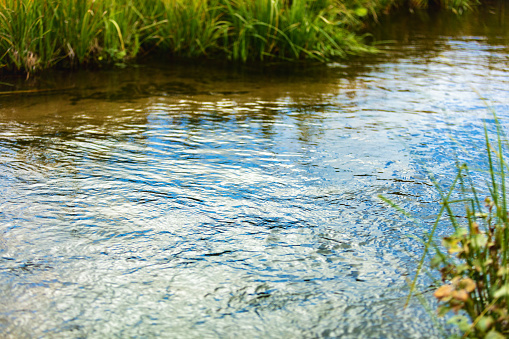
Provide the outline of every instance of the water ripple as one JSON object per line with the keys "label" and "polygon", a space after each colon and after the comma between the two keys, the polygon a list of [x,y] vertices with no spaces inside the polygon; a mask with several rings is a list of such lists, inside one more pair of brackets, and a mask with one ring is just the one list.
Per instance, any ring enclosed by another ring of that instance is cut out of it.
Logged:
{"label": "water ripple", "polygon": [[[198,67],[148,67],[120,73],[117,86],[100,85],[101,73],[81,74],[73,90],[58,96],[51,94],[7,98],[0,110],[0,333],[5,337],[221,337],[358,337],[415,338],[440,336],[419,303],[404,308],[408,276],[414,271],[421,248],[410,236],[419,235],[432,224],[438,198],[427,178],[425,167],[434,170],[439,181],[446,184],[454,172],[455,150],[460,160],[477,159],[483,138],[480,119],[489,113],[476,87],[504,118],[509,108],[507,50],[499,38],[495,41],[473,31],[458,35],[449,32],[422,34],[417,27],[393,30],[408,33],[412,40],[386,47],[386,55],[326,68],[268,75]],[[419,228],[411,224],[376,198],[380,193],[389,196],[423,220]]]}

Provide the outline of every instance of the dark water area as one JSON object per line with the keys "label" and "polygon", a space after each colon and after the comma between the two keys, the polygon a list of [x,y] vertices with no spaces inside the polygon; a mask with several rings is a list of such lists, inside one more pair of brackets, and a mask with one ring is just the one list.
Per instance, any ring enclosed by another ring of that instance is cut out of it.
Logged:
{"label": "dark water area", "polygon": [[[384,19],[374,38],[385,41],[380,54],[325,66],[296,66],[232,67],[199,63],[153,63],[109,71],[53,72],[32,79],[2,78],[0,105],[0,337],[11,338],[329,338],[434,338],[442,335],[418,301],[403,307],[422,246],[411,235],[421,236],[433,223],[439,199],[426,174],[429,168],[444,185],[453,178],[455,159],[480,161],[483,147],[483,119],[493,120],[487,102],[505,123],[509,117],[509,13],[495,6],[475,15],[430,17],[426,12]],[[379,200],[379,193],[393,199],[417,216],[423,223],[415,226]],[[434,303],[428,279],[419,281],[425,299]],[[446,235],[445,225],[438,231]],[[14,89],[16,94],[2,93]]]}

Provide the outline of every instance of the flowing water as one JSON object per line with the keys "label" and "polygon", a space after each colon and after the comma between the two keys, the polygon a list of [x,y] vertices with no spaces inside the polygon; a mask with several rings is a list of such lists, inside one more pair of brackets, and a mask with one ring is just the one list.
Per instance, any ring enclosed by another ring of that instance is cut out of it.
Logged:
{"label": "flowing water", "polygon": [[[490,115],[483,98],[504,118],[509,118],[509,15],[499,7],[483,15],[455,17],[446,15],[431,19],[424,14],[397,16],[376,29],[378,39],[389,40],[379,55],[331,65],[298,67],[269,66],[234,68],[218,65],[168,62],[165,66],[154,63],[112,71],[53,72],[28,80],[3,77],[1,90],[17,90],[17,94],[0,93],[0,338],[312,338],[316,337],[367,338],[429,338],[441,335],[417,300],[404,309],[408,278],[412,276],[422,247],[409,235],[419,235],[430,226],[437,209],[437,196],[425,172],[429,167],[443,183],[453,177],[455,159],[476,158],[483,141],[482,118]],[[423,221],[418,228],[380,201],[378,194],[394,199]],[[433,299],[423,279],[424,298]]]}

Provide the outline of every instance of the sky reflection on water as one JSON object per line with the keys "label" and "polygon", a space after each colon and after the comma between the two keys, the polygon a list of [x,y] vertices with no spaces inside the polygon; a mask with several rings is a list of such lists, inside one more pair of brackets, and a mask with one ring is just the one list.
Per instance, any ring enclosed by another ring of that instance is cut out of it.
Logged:
{"label": "sky reflection on water", "polygon": [[49,76],[34,86],[67,89],[23,96],[3,96],[0,105],[0,282],[0,333],[6,337],[188,337],[343,337],[439,337],[427,314],[417,302],[403,310],[407,289],[406,278],[414,271],[420,248],[409,236],[423,233],[378,200],[378,193],[390,196],[423,220],[423,229],[433,221],[437,197],[426,176],[425,167],[430,167],[444,184],[453,177],[456,145],[447,135],[452,134],[476,161],[483,137],[481,119],[489,112],[477,89],[504,119],[509,111],[507,38],[495,38],[447,31],[425,35],[416,27],[406,27],[409,35],[399,43],[385,46],[386,54],[344,64],[267,74],[196,65],[143,66],[135,69]]}

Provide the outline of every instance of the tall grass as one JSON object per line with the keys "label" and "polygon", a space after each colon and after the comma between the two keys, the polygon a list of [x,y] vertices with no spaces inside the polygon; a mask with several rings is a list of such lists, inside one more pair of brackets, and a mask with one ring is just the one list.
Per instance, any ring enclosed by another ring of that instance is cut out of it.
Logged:
{"label": "tall grass", "polygon": [[102,2],[85,0],[71,1],[46,0],[42,1],[2,0],[0,4],[0,66],[17,71],[31,72],[61,64],[70,65],[93,63],[100,61],[122,61],[127,58],[136,56],[140,46],[140,31],[143,31],[143,15],[135,10],[134,1],[127,0]]}
{"label": "tall grass", "polygon": [[[426,256],[432,249],[435,253],[429,264],[440,276],[434,295],[439,303],[438,314],[442,316],[452,311],[456,315],[450,318],[449,322],[457,325],[463,337],[486,338],[509,338],[509,233],[508,194],[506,181],[509,167],[504,155],[509,151],[509,142],[495,113],[494,124],[496,135],[494,142],[490,136],[485,124],[486,170],[472,170],[468,164],[458,164],[456,178],[446,192],[435,179],[431,176],[433,182],[441,198],[441,208],[433,227],[425,243],[425,251],[422,257],[410,290],[409,299],[415,290],[417,279],[423,269]],[[450,235],[444,238],[441,244],[434,241],[434,235],[438,225],[443,223],[442,214],[446,214],[450,227]],[[484,185],[473,179],[481,177],[487,178]],[[382,197],[384,201],[399,209],[394,203]]]}
{"label": "tall grass", "polygon": [[[27,72],[58,66],[70,67],[89,64],[120,63],[156,51],[172,56],[222,58],[241,61],[274,59],[283,60],[311,59],[325,61],[375,50],[366,45],[358,33],[367,18],[374,16],[396,4],[420,1],[422,6],[430,0],[155,0],[151,1],[135,0],[0,0],[0,69]],[[439,0],[445,3],[455,2],[470,3],[476,0]]]}
{"label": "tall grass", "polygon": [[222,45],[231,59],[245,61],[251,59],[294,59],[308,58],[324,61],[334,58],[365,52],[371,49],[363,44],[360,38],[349,30],[359,25],[355,14],[351,17],[352,11],[339,2],[312,0],[293,0],[290,7],[287,1],[269,0],[250,1],[238,0],[220,0],[220,6],[226,9],[223,18],[228,24],[228,30],[231,34],[224,34]]}
{"label": "tall grass", "polygon": [[205,56],[212,57],[225,56],[231,60],[298,59],[311,58],[323,61],[336,57],[369,50],[358,36],[348,30],[359,23],[344,5],[336,6],[334,0],[294,0],[291,4],[286,0],[158,0],[151,1],[131,0],[30,0],[1,0],[0,5],[0,67],[19,71],[30,72],[54,66],[73,66],[79,64],[90,64],[122,62],[153,50],[176,56],[193,57]]}

